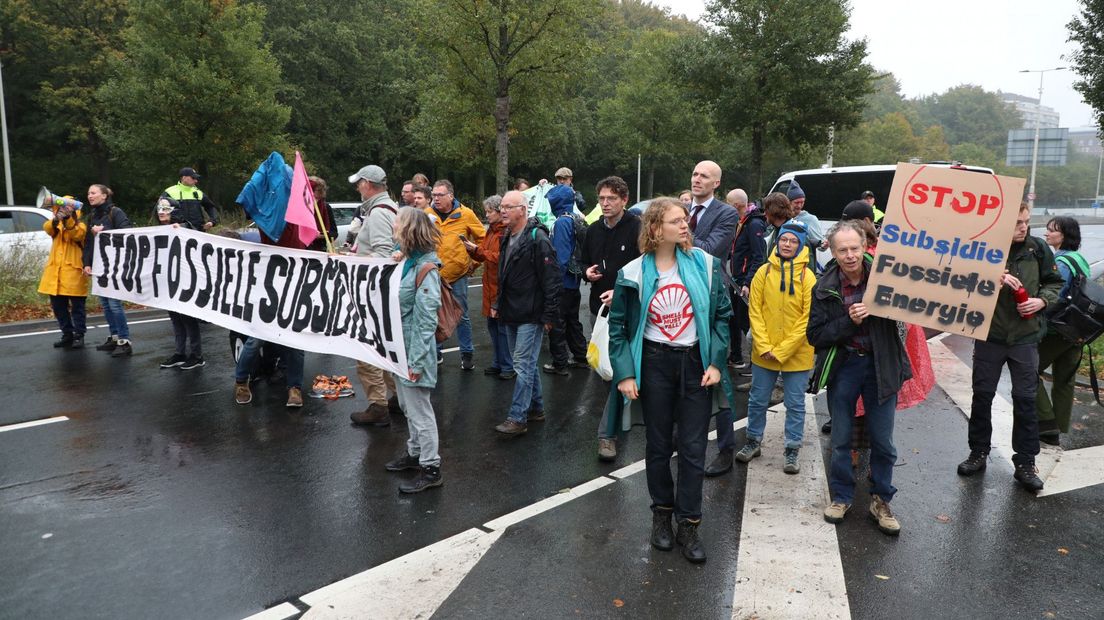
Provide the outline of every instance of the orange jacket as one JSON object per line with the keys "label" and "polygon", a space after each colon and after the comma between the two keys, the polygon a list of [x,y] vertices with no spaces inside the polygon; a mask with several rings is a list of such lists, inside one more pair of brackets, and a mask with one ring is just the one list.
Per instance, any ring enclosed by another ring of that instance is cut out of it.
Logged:
{"label": "orange jacket", "polygon": [[465,247],[458,237],[464,234],[468,240],[478,245],[484,237],[486,232],[483,224],[471,209],[460,204],[443,217],[431,205],[425,209],[440,229],[441,237],[437,250],[438,257],[442,264],[440,275],[445,281],[451,284],[460,278],[471,273],[475,266]]}
{"label": "orange jacket", "polygon": [[486,235],[475,249],[469,251],[469,255],[476,261],[484,264],[482,279],[483,288],[482,309],[484,316],[490,316],[490,310],[498,292],[498,270],[502,236],[506,228],[505,224],[500,222],[489,227]]}

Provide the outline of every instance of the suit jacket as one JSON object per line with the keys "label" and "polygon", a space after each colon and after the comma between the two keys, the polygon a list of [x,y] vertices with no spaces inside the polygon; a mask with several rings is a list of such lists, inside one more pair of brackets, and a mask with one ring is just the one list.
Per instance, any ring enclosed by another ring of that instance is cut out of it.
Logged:
{"label": "suit jacket", "polygon": [[731,249],[737,223],[739,219],[738,211],[733,206],[713,198],[699,218],[693,234],[693,245],[718,258],[723,262],[727,260]]}

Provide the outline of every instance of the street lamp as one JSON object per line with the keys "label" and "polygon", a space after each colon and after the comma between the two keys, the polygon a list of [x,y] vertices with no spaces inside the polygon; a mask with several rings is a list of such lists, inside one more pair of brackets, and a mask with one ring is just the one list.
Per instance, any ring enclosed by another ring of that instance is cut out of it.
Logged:
{"label": "street lamp", "polygon": [[1034,137],[1031,172],[1030,177],[1028,199],[1029,207],[1034,208],[1036,170],[1042,108],[1041,104],[1043,89],[1043,77],[1046,72],[1065,70],[1067,67],[1057,67],[1052,69],[1032,70],[1021,70],[1020,73],[1032,73],[1036,72],[1040,74],[1040,79]]}
{"label": "street lamp", "polygon": [[[0,53],[0,143],[2,146],[4,169],[6,185],[6,204],[14,204],[13,193],[13,188],[10,160],[10,155],[8,145],[8,137],[3,87],[2,70],[2,53]],[[0,44],[0,52],[8,51],[6,47]]]}

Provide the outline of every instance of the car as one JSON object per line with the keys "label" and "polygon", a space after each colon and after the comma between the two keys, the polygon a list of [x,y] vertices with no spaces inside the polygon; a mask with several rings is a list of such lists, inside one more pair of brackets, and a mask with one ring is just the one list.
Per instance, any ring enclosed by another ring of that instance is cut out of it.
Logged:
{"label": "car", "polygon": [[39,255],[43,264],[52,244],[52,238],[44,232],[43,225],[54,216],[52,212],[45,209],[27,206],[0,206],[0,259],[8,261],[21,255],[33,254]]}
{"label": "car", "polygon": [[[344,242],[352,222],[358,210],[361,203],[349,202],[328,203],[334,216],[338,231],[337,238],[332,240],[335,249],[340,247]],[[247,227],[238,231],[241,239],[246,241],[261,243],[260,233],[255,222],[250,221]]]}

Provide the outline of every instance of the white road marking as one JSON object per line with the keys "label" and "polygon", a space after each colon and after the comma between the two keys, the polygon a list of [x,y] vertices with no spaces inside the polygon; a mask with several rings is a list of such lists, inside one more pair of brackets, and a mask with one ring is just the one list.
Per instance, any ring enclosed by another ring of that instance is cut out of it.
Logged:
{"label": "white road marking", "polygon": [[806,394],[806,412],[799,474],[789,475],[782,471],[785,410],[781,405],[768,410],[762,456],[749,462],[741,527],[732,618],[851,618],[836,527],[823,521],[822,513],[829,496],[814,408],[814,397]]}
{"label": "white road marking", "polygon": [[[1040,476],[1044,481],[1044,490],[1035,496],[1043,497],[1104,483],[1104,447],[1094,447],[1066,451],[1044,444],[1035,460]],[[929,341],[929,349],[937,382],[968,420],[972,397],[971,368],[954,354],[940,338]],[[993,452],[1013,469],[1012,456],[1014,452],[1011,445],[1012,425],[1012,404],[998,392],[992,404]]]}
{"label": "white road marking", "polygon": [[17,430],[55,423],[69,420],[69,418],[65,416],[55,416],[55,417],[19,423],[4,426],[0,426],[0,432],[4,432]]}
{"label": "white road marking", "polygon": [[563,504],[578,498],[594,490],[617,482],[609,477],[601,476],[576,487],[568,489],[488,522],[483,526],[492,530],[501,530]]}
{"label": "white road marking", "polygon": [[[50,330],[29,332],[25,332],[0,336],[0,340],[23,337],[56,334],[61,333],[59,329],[52,329]],[[169,321],[168,317],[163,318],[149,319],[133,321],[128,321],[128,325],[136,325]],[[105,323],[101,325],[88,325],[87,328],[90,331],[97,329],[105,329],[108,327]]]}
{"label": "white road marking", "polygon": [[293,605],[285,602],[275,607],[273,607],[248,617],[244,620],[285,620],[299,614],[300,610]]}
{"label": "white road marking", "polygon": [[434,613],[502,534],[501,530],[488,533],[474,528],[461,533],[300,597],[311,609],[303,615],[304,619],[347,619],[351,618],[384,619],[428,618]]}

